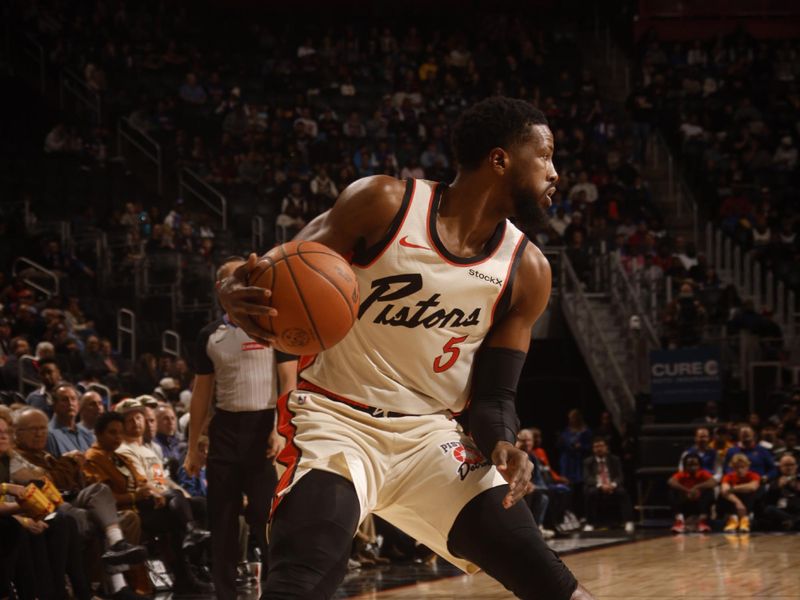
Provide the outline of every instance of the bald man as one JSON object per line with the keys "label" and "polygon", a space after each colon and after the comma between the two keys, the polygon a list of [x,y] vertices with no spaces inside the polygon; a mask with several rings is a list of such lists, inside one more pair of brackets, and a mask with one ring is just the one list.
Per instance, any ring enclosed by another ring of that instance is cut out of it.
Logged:
{"label": "bald man", "polygon": [[80,398],[78,417],[78,428],[90,434],[94,437],[94,432],[95,424],[100,415],[106,411],[100,394],[95,391],[91,390],[84,393]]}

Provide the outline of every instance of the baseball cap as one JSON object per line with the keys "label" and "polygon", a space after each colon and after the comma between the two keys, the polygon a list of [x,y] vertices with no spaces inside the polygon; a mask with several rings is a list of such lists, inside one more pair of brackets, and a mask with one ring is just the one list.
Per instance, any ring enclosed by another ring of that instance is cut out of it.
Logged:
{"label": "baseball cap", "polygon": [[114,408],[114,411],[122,414],[126,414],[133,411],[138,411],[143,412],[144,406],[141,401],[137,398],[126,398],[117,403]]}
{"label": "baseball cap", "polygon": [[152,396],[147,394],[143,394],[135,398],[136,401],[140,402],[141,406],[144,407],[157,408],[159,404],[159,400]]}
{"label": "baseball cap", "polygon": [[177,389],[178,385],[174,378],[168,377],[163,377],[159,382],[159,386],[164,390],[172,390]]}

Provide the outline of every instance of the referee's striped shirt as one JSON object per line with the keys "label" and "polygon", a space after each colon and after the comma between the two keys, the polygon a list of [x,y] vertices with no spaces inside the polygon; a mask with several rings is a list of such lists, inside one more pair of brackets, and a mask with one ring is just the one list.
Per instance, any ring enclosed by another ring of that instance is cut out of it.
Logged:
{"label": "referee's striped shirt", "polygon": [[277,352],[254,341],[242,330],[224,317],[204,327],[198,337],[195,353],[195,370],[198,375],[215,374],[215,407],[230,412],[255,411],[275,408],[277,393],[276,361],[296,360],[296,357]]}

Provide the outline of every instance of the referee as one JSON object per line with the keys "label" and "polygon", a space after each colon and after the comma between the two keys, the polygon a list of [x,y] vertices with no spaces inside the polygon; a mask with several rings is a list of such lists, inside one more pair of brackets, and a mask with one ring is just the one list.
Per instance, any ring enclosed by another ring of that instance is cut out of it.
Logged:
{"label": "referee", "polygon": [[[224,316],[202,329],[197,340],[195,365],[196,373],[190,408],[189,440],[184,466],[189,476],[196,476],[205,462],[198,445],[214,398],[214,413],[209,426],[209,452],[207,461],[208,507],[211,536],[212,572],[217,598],[236,599],[236,569],[239,552],[239,516],[242,510],[243,494],[247,496],[246,521],[256,534],[263,562],[267,557],[266,529],[272,496],[277,484],[277,474],[270,459],[279,452],[284,441],[276,432],[274,410],[279,387],[281,396],[296,387],[297,357],[282,354],[256,342]],[[217,271],[217,282],[229,276],[242,262],[227,262]],[[262,564],[262,574],[267,572],[266,564]]]}

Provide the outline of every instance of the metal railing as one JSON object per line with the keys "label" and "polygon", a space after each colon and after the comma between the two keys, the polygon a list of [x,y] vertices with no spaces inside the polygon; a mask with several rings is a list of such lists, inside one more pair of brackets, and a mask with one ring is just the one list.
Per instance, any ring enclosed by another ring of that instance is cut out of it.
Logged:
{"label": "metal railing", "polygon": [[275,243],[280,244],[284,243],[288,241],[289,235],[289,230],[287,226],[275,224]]}
{"label": "metal railing", "polygon": [[90,89],[83,79],[79,75],[68,68],[63,68],[59,76],[59,105],[62,110],[65,108],[66,98],[68,95],[73,98],[77,106],[82,106],[94,115],[94,123],[98,125],[102,123],[102,101],[100,95],[96,92]]}
{"label": "metal railing", "polygon": [[570,328],[591,372],[605,404],[618,428],[632,419],[635,411],[635,399],[624,374],[612,350],[599,325],[584,291],[582,282],[578,278],[567,256],[564,252],[560,259],[559,283],[562,308]]}
{"label": "metal railing", "polygon": [[639,316],[642,330],[646,333],[648,343],[657,349],[660,345],[659,338],[653,325],[650,316],[641,303],[640,296],[633,287],[617,253],[613,252],[605,255],[604,259],[608,266],[608,291],[614,304],[624,317],[625,324],[629,323],[630,317]]}
{"label": "metal railing", "polygon": [[111,389],[107,386],[98,382],[93,382],[85,385],[86,392],[93,391],[98,393],[106,399],[110,401],[112,397],[112,393]]}
{"label": "metal railing", "polygon": [[184,168],[179,171],[179,192],[183,197],[192,196],[208,207],[215,214],[220,217],[222,230],[227,230],[227,201],[225,196],[215,188],[202,179],[200,176],[190,169]]}
{"label": "metal railing", "polygon": [[122,117],[117,124],[117,151],[119,156],[125,157],[125,144],[137,149],[146,160],[154,164],[156,171],[156,187],[159,194],[163,195],[164,186],[163,175],[164,163],[162,149],[161,145],[144,131],[134,126],[127,117]]}
{"label": "metal railing", "polygon": [[706,228],[706,255],[710,265],[715,269],[720,278],[733,284],[741,298],[752,300],[756,310],[765,307],[772,311],[776,320],[781,326],[787,339],[794,340],[798,335],[798,324],[800,317],[796,301],[796,294],[794,290],[787,290],[783,281],[777,281],[772,271],[763,269],[753,250],[746,252],[712,223],[707,223]]}
{"label": "metal railing", "polygon": [[18,360],[18,390],[20,394],[25,395],[26,387],[39,388],[42,384],[41,380],[28,377],[27,374],[31,372],[37,372],[37,366],[38,358],[35,356],[26,354],[21,356]]}
{"label": "metal railing", "polygon": [[701,246],[699,223],[699,215],[698,206],[690,189],[681,175],[678,166],[661,132],[657,132],[650,137],[648,145],[648,155],[650,159],[650,164],[657,165],[664,161],[666,162],[667,178],[667,196],[670,203],[675,205],[675,214],[679,219],[687,216],[691,218],[692,240],[696,248]]}
{"label": "metal railing", "polygon": [[264,246],[264,226],[263,217],[257,215],[253,217],[251,225],[251,250],[257,252],[262,252],[266,250]]}
{"label": "metal railing", "polygon": [[136,314],[131,310],[122,308],[117,311],[117,350],[120,355],[123,355],[123,339],[127,334],[129,341],[129,356],[132,363],[135,361],[136,353],[136,343],[137,339],[136,326]]}
{"label": "metal railing", "polygon": [[[58,274],[31,260],[25,257],[17,257],[12,264],[12,275],[15,277],[21,277],[23,282],[28,286],[44,294],[49,298],[60,295],[60,279]],[[24,265],[24,269],[20,269],[20,265]],[[51,283],[50,288],[45,284]]]}
{"label": "metal railing", "polygon": [[176,331],[169,329],[162,331],[161,342],[161,348],[162,354],[166,354],[172,356],[177,359],[181,357],[181,336]]}
{"label": "metal railing", "polygon": [[108,283],[111,273],[111,262],[109,254],[108,237],[105,231],[98,229],[90,229],[83,231],[77,232],[70,237],[64,248],[75,254],[79,254],[89,251],[93,253],[95,258],[95,277],[99,289],[104,290]]}

